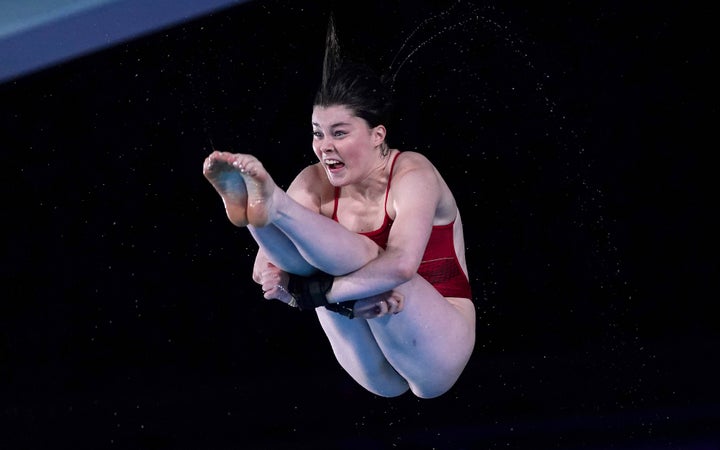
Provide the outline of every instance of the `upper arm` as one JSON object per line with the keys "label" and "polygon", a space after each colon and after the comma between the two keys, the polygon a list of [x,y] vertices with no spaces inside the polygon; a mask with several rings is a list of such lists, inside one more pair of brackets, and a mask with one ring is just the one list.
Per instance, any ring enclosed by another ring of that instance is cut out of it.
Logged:
{"label": "upper arm", "polygon": [[393,200],[392,205],[395,211],[395,217],[388,240],[387,251],[398,255],[398,263],[409,272],[415,273],[422,260],[432,229],[441,194],[441,186],[434,168],[428,161],[421,157],[419,161],[415,162],[407,169],[402,170],[393,178],[391,187]]}

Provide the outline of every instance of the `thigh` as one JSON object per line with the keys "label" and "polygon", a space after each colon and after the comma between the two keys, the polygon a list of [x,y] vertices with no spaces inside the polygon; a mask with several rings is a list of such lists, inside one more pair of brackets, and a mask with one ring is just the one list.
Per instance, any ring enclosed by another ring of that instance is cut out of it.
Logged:
{"label": "thigh", "polygon": [[443,297],[433,286],[417,274],[412,280],[396,288],[405,298],[404,309],[398,314],[369,320],[368,323],[378,345],[388,361],[407,381],[415,394],[422,397],[434,397],[447,391],[459,377],[471,356],[475,341],[475,306],[469,299]]}
{"label": "thigh", "polygon": [[329,340],[336,359],[348,374],[363,387],[377,395],[391,397],[400,395],[408,390],[408,384],[397,372],[387,360],[380,348],[366,320],[359,318],[351,319],[321,307],[316,309],[317,316],[324,331]]}

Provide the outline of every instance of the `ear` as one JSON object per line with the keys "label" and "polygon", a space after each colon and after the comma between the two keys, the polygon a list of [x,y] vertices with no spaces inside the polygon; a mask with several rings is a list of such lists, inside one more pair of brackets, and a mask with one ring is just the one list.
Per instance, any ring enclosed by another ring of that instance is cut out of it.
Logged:
{"label": "ear", "polygon": [[386,128],[382,125],[378,125],[372,129],[372,133],[373,145],[376,146],[380,145],[385,140],[386,134]]}

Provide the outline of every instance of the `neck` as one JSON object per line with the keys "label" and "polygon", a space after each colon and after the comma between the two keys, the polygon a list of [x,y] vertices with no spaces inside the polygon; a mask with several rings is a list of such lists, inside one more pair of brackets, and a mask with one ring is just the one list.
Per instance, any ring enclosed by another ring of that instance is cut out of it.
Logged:
{"label": "neck", "polygon": [[391,161],[395,154],[395,150],[390,150],[384,155],[379,152],[377,162],[375,166],[363,180],[357,183],[345,187],[344,189],[349,189],[348,194],[352,196],[359,196],[365,198],[374,198],[380,195],[384,196],[386,191],[391,169]]}

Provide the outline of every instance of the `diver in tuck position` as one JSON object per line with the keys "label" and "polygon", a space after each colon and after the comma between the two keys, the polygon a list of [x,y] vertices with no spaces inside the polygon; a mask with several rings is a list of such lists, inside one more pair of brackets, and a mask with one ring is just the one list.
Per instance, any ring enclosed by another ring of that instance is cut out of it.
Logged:
{"label": "diver in tuck position", "polygon": [[312,113],[313,150],[319,162],[302,169],[285,192],[277,186],[260,161],[252,155],[214,151],[204,161],[203,174],[222,197],[228,217],[235,226],[246,227],[259,246],[253,272],[253,280],[262,286],[265,299],[276,299],[303,310],[314,310],[341,366],[363,387],[379,396],[398,396],[410,389],[417,397],[430,398],[444,394],[454,385],[470,358],[475,342],[475,312],[465,259],[462,224],[455,198],[435,166],[422,154],[390,148],[386,140],[391,91],[382,78],[365,65],[341,59],[332,17],[328,26],[322,82],[315,98]]}

